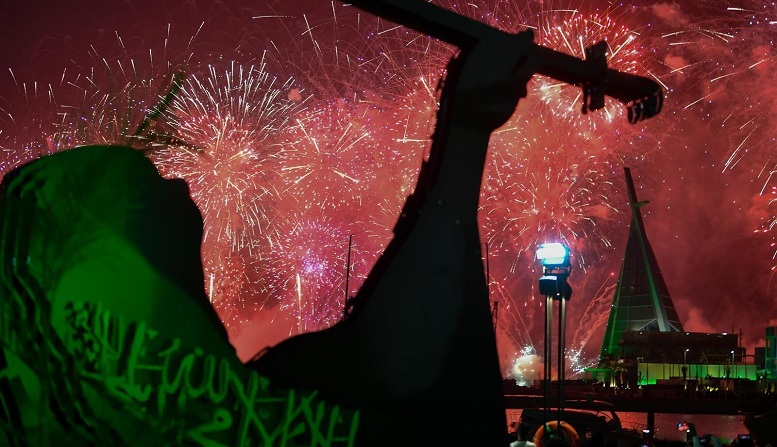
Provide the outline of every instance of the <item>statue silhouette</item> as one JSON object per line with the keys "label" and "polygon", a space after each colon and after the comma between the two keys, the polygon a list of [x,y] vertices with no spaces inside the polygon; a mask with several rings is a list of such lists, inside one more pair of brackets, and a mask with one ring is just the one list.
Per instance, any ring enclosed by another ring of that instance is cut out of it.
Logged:
{"label": "statue silhouette", "polygon": [[421,1],[383,0],[359,0],[354,5],[459,46],[461,51],[448,65],[429,159],[422,167],[415,192],[408,197],[394,230],[395,235],[356,295],[349,319],[321,332],[298,335],[262,352],[247,365],[280,386],[314,388],[326,399],[362,412],[357,440],[360,445],[503,445],[506,427],[501,381],[481,252],[477,216],[480,188],[490,133],[510,118],[520,98],[527,96],[526,84],[536,72],[584,87],[584,111],[602,108],[605,93],[627,104],[631,122],[658,113],[662,99],[661,87],[648,79],[607,69],[603,42],[593,47],[586,62],[533,44],[531,31],[511,35]]}
{"label": "statue silhouette", "polygon": [[[603,107],[605,93],[627,104],[631,122],[655,115],[661,107],[662,91],[648,79],[607,69],[603,42],[591,48],[585,61],[534,44],[531,32],[508,34],[419,0],[355,0],[354,5],[459,46],[461,52],[449,63],[430,154],[395,226],[393,238],[352,302],[348,319],[324,331],[296,336],[266,350],[246,365],[241,365],[204,293],[199,247],[203,223],[182,182],[166,182],[140,152],[126,147],[82,147],[32,162],[5,177],[0,187],[0,426],[10,445],[74,444],[79,445],[390,445],[504,445],[507,435],[500,374],[477,225],[478,200],[490,133],[511,117],[531,77],[537,72],[583,88],[583,112]],[[151,125],[145,120],[138,132]]]}

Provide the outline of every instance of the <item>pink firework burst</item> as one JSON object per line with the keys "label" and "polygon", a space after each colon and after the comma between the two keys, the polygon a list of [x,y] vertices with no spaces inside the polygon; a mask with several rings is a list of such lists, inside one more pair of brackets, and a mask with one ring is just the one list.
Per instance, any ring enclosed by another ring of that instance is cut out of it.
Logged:
{"label": "pink firework burst", "polygon": [[278,79],[267,72],[264,66],[248,66],[232,63],[224,67],[208,66],[203,77],[190,74],[157,121],[155,130],[167,143],[150,152],[150,156],[165,176],[184,178],[189,185],[192,197],[203,214],[204,230],[202,249],[206,291],[233,337],[256,311],[272,301],[267,291],[267,253],[270,249],[273,224],[277,220],[276,207],[281,199],[276,191],[281,184],[279,154],[284,150],[280,137],[287,128],[293,116],[304,104],[304,98],[292,79]]}
{"label": "pink firework burst", "polygon": [[194,75],[186,79],[179,93],[175,95],[164,115],[165,125],[169,130],[170,144],[153,152],[151,156],[165,175],[179,177],[188,181],[194,199],[203,214],[205,222],[204,244],[224,244],[232,250],[246,248],[253,249],[274,218],[272,209],[277,202],[279,155],[284,149],[280,142],[280,136],[303,101],[291,79],[281,80],[272,76],[261,67],[244,67],[238,64],[230,64],[225,70],[209,65],[205,79]]}
{"label": "pink firework burst", "polygon": [[[580,254],[594,247],[597,240],[604,247],[610,243],[600,227],[601,223],[613,220],[617,210],[610,202],[608,194],[612,188],[610,179],[616,169],[606,140],[595,135],[566,131],[562,127],[536,126],[529,124],[521,132],[515,131],[511,145],[492,149],[483,188],[481,215],[486,239],[496,252],[512,253],[517,261],[525,252],[532,256],[538,244],[547,240],[555,240],[565,243]],[[583,257],[577,256],[581,266],[585,265]]]}
{"label": "pink firework burst", "polygon": [[319,330],[330,326],[342,318],[345,298],[345,278],[349,236],[353,234],[350,223],[330,217],[327,213],[307,211],[303,213],[293,212],[280,223],[275,231],[273,250],[271,255],[273,276],[269,291],[279,302],[282,310],[292,314],[298,320],[297,333]]}

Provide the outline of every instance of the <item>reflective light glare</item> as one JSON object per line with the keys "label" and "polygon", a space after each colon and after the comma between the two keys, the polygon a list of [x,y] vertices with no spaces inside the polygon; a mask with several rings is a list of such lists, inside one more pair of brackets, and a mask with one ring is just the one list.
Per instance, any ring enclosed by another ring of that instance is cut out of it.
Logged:
{"label": "reflective light glare", "polygon": [[537,257],[541,262],[543,266],[548,266],[565,265],[569,263],[569,249],[561,243],[547,243],[543,244],[540,244],[540,247],[537,251]]}

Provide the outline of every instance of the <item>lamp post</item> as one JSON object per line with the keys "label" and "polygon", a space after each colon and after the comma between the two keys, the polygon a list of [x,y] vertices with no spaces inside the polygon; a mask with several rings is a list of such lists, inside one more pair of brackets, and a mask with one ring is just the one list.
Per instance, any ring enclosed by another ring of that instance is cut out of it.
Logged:
{"label": "lamp post", "polygon": [[348,246],[346,263],[345,282],[345,294],[343,312],[343,320],[347,319],[349,315],[351,302],[350,303],[351,298],[349,295],[349,283],[351,267],[351,253],[354,233],[349,235],[348,242]]}
{"label": "lamp post", "polygon": [[688,348],[687,347],[684,351],[684,360],[682,368],[683,379],[684,389],[687,389],[687,374],[688,370],[687,365],[687,353],[688,353],[690,349]]}
{"label": "lamp post", "polygon": [[[544,424],[548,423],[548,410],[551,404],[551,372],[552,310],[553,300],[559,300],[558,372],[558,410],[557,427],[560,427],[563,409],[564,393],[563,389],[565,358],[564,354],[565,340],[565,302],[571,297],[572,289],[566,281],[571,269],[570,254],[568,247],[558,243],[541,244],[537,252],[537,256],[543,267],[543,275],[539,281],[540,293],[546,297],[545,334],[544,403]],[[547,435],[549,431],[542,431]]]}
{"label": "lamp post", "polygon": [[731,361],[732,367],[733,365],[735,369],[734,372],[734,376],[736,379],[737,375],[737,374],[735,362],[735,352],[733,349],[731,352]]}

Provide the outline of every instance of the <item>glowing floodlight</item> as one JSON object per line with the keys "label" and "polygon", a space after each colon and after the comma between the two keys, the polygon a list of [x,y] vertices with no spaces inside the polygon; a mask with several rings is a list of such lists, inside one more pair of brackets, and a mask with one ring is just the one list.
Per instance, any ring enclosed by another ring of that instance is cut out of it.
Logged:
{"label": "glowing floodlight", "polygon": [[570,265],[570,253],[567,247],[560,243],[546,243],[541,245],[537,252],[537,257],[545,267],[565,267]]}

